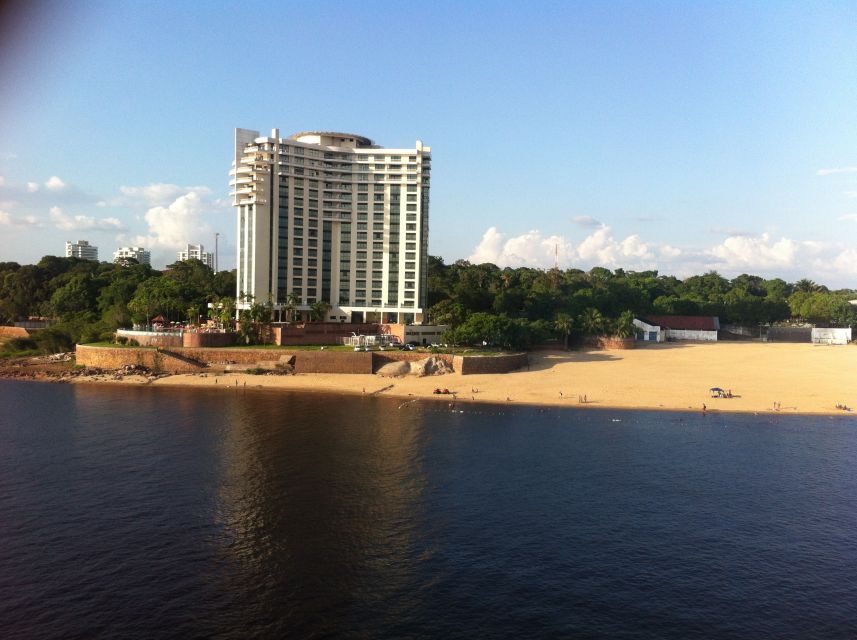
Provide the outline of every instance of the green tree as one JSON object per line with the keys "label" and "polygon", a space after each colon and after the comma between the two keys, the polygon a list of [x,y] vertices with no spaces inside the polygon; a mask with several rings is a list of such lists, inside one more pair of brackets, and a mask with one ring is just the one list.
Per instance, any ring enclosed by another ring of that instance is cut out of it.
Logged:
{"label": "green tree", "polygon": [[633,336],[635,331],[635,326],[633,322],[635,317],[633,311],[627,310],[622,312],[618,318],[616,324],[616,335],[620,338],[629,338]]}
{"label": "green tree", "polygon": [[325,321],[332,306],[327,301],[319,300],[311,305],[311,317],[314,321],[319,322]]}
{"label": "green tree", "polygon": [[584,311],[579,320],[579,323],[585,335],[595,336],[603,334],[605,320],[600,311],[595,308],[589,308]]}
{"label": "green tree", "polygon": [[558,313],[554,320],[554,327],[558,333],[562,336],[564,343],[564,349],[568,350],[569,337],[574,329],[574,319],[569,314],[563,313]]}

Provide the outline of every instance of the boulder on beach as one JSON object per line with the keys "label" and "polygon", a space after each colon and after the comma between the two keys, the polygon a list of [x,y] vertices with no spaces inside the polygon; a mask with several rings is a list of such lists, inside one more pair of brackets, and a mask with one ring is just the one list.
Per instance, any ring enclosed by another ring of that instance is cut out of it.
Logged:
{"label": "boulder on beach", "polygon": [[376,374],[384,376],[394,376],[415,375],[420,377],[430,375],[441,375],[453,372],[452,368],[445,360],[433,356],[415,361],[398,361],[389,363],[379,368]]}
{"label": "boulder on beach", "polygon": [[411,373],[411,367],[409,362],[403,361],[397,361],[385,364],[378,369],[377,374],[383,376],[403,376]]}

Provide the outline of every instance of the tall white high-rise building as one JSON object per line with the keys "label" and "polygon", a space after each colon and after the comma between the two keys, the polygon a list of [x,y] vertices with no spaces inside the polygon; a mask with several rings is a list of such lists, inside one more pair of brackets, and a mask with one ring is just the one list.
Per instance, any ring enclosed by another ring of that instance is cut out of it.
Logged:
{"label": "tall white high-rise building", "polygon": [[327,320],[353,321],[422,322],[426,299],[428,250],[431,149],[418,140],[412,149],[390,149],[377,146],[368,138],[348,133],[304,132],[283,139],[275,128],[269,138],[251,130],[236,129],[231,187],[237,214],[237,294],[241,308],[254,301],[272,301],[276,309],[296,299],[298,309],[305,310],[319,300],[331,304]]}
{"label": "tall white high-rise building", "polygon": [[187,244],[185,249],[179,252],[178,253],[178,261],[184,261],[194,259],[199,260],[212,269],[214,269],[214,254],[209,252],[205,252],[202,244],[197,245]]}
{"label": "tall white high-rise building", "polygon": [[119,262],[126,259],[135,259],[140,264],[151,264],[151,252],[142,247],[121,247],[113,253],[114,262]]}
{"label": "tall white high-rise building", "polygon": [[79,240],[75,243],[66,240],[65,247],[66,251],[65,253],[66,257],[74,257],[89,260],[98,261],[98,247],[91,245],[87,240]]}

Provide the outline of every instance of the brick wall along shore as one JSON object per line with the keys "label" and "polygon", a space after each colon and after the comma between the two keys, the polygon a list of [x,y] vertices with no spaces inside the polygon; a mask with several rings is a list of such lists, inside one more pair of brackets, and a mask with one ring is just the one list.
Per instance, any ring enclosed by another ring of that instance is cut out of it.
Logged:
{"label": "brick wall along shore", "polygon": [[527,354],[507,354],[487,356],[454,356],[447,354],[433,354],[406,352],[377,352],[307,351],[282,349],[174,348],[165,349],[76,345],[76,364],[105,369],[117,369],[128,364],[144,366],[155,371],[185,373],[205,371],[208,365],[215,369],[231,364],[254,365],[288,361],[293,355],[296,373],[325,373],[370,374],[388,362],[421,360],[431,356],[444,360],[451,364],[454,370],[462,374],[504,373],[525,367],[527,363]]}

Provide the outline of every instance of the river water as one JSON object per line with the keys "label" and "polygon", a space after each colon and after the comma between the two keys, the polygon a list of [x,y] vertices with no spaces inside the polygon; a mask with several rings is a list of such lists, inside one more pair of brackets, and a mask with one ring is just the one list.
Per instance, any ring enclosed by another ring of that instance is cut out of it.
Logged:
{"label": "river water", "polygon": [[451,409],[444,403],[250,390],[127,388],[0,381],[0,634],[4,638],[755,638],[857,638],[857,421],[846,417],[753,416],[463,405]]}

